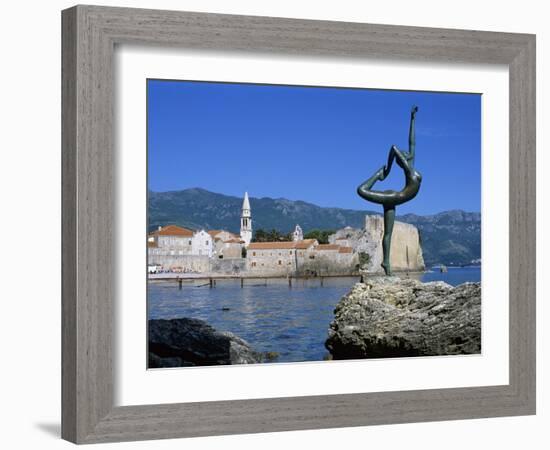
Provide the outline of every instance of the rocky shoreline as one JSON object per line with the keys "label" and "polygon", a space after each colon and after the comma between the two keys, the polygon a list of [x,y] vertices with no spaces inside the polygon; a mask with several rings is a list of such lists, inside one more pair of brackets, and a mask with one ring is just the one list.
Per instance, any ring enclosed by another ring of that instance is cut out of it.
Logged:
{"label": "rocky shoreline", "polygon": [[[440,281],[424,283],[411,278],[387,277],[365,277],[364,282],[356,283],[348,293],[344,295],[334,309],[334,316],[329,328],[325,346],[330,354],[326,359],[339,360],[353,359],[476,354],[481,353],[481,283],[465,283],[455,287]],[[252,364],[275,361],[279,356],[275,353],[265,353],[258,351],[242,338],[230,332],[217,330],[203,320],[188,318],[154,319],[148,321],[149,355],[149,368]]]}
{"label": "rocky shoreline", "polygon": [[149,368],[204,366],[238,364],[250,364],[259,363],[269,358],[269,356],[256,351],[244,340],[232,333],[223,331],[218,331],[202,320],[187,318],[177,318],[173,319],[154,319],[148,321],[149,357]]}
{"label": "rocky shoreline", "polygon": [[467,283],[454,287],[440,281],[425,283],[412,279],[403,279],[396,277],[365,278],[365,283],[357,283],[348,294],[343,297],[335,308],[335,317],[329,328],[329,335],[325,345],[335,360],[372,358],[469,354],[481,353],[481,283]]}

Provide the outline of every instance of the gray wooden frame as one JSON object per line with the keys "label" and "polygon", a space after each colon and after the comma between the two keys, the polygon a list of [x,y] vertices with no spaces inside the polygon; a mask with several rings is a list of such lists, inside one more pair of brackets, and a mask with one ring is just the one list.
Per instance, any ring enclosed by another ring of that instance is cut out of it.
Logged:
{"label": "gray wooden frame", "polygon": [[[62,438],[78,443],[86,443],[341,427],[380,424],[535,414],[535,39],[533,35],[244,16],[85,6],[76,6],[62,12],[62,208]],[[113,81],[113,51],[117,43],[134,43],[202,49],[362,58],[370,57],[442,62],[505,64],[509,67],[510,95],[510,297],[509,384],[498,386],[227,401],[114,407],[112,355],[114,290],[113,231],[114,204]]]}

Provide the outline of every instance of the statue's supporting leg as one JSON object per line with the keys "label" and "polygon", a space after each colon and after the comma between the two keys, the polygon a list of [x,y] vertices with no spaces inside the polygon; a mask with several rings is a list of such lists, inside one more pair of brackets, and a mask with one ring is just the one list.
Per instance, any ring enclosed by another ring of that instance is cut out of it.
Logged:
{"label": "statue's supporting leg", "polygon": [[386,275],[391,275],[390,252],[391,244],[391,240],[393,229],[395,217],[395,206],[388,206],[384,205],[384,233],[382,242],[383,254],[383,259],[382,266],[384,270]]}

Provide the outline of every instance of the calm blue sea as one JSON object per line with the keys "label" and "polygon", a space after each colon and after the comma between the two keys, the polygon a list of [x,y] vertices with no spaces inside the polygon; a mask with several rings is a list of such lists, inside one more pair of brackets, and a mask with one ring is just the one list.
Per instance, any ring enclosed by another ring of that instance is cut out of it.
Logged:
{"label": "calm blue sea", "polygon": [[[327,354],[324,344],[335,305],[357,280],[357,278],[341,278],[325,279],[322,287],[317,279],[296,281],[289,287],[286,281],[253,284],[251,280],[242,289],[239,281],[218,281],[215,288],[186,285],[180,290],[175,283],[148,283],[149,319],[164,318],[191,317],[204,320],[218,330],[232,332],[246,340],[257,350],[263,352],[275,352],[279,354],[278,362],[321,361]],[[446,274],[438,271],[427,272],[419,276],[422,281],[442,280],[455,286],[467,281],[480,281],[481,272],[479,266],[469,268],[450,268]]]}
{"label": "calm blue sea", "polygon": [[477,282],[481,281],[481,266],[471,266],[473,267],[448,268],[448,272],[442,273],[437,269],[432,269],[429,271],[422,274],[420,278],[422,282],[437,281],[443,281],[454,286],[467,282]]}

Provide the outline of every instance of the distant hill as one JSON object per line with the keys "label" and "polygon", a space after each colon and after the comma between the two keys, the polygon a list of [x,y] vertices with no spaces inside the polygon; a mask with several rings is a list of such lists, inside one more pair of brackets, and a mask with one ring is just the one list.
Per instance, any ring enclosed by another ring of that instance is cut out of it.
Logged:
{"label": "distant hill", "polygon": [[461,210],[451,210],[432,215],[422,216],[411,214],[399,216],[398,220],[415,225],[419,230],[425,263],[428,267],[437,264],[443,264],[451,266],[466,265],[472,261],[481,258],[481,213],[465,212]]}
{"label": "distant hill", "polygon": [[[239,233],[242,198],[215,193],[199,188],[192,188],[179,191],[159,192],[149,191],[149,230],[169,224],[175,224],[189,228],[224,229]],[[480,258],[481,240],[481,213],[470,213],[458,210],[454,210],[427,216],[408,214],[397,217],[401,221],[413,224],[419,228],[426,266],[440,263],[448,265],[464,265],[475,259]],[[304,232],[314,229],[336,229],[348,226],[360,229],[364,224],[364,215],[369,214],[380,214],[379,212],[323,207],[301,201],[293,201],[285,199],[259,198],[250,199],[254,228],[277,229],[284,232],[293,230],[296,224],[300,224]]]}

